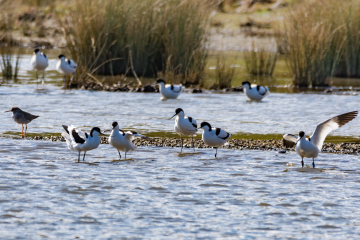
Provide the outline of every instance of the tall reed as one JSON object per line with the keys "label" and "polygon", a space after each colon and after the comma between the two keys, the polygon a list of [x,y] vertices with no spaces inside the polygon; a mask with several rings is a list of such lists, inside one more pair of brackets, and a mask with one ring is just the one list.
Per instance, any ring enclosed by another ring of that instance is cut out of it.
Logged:
{"label": "tall reed", "polygon": [[266,50],[263,48],[257,48],[253,42],[251,49],[243,52],[245,62],[248,73],[252,75],[259,75],[272,76],[275,66],[277,59],[277,53],[276,51]]}
{"label": "tall reed", "polygon": [[[193,75],[201,76],[203,72],[207,55],[206,45],[207,41],[206,28],[208,17],[208,11],[205,0],[102,0],[95,1],[88,0],[75,0],[71,8],[71,13],[62,23],[70,56],[77,62],[82,74],[81,78],[85,77],[87,72],[104,62],[110,61],[98,69],[97,73],[105,75],[125,74],[130,67],[129,60],[129,54],[131,50],[134,70],[140,76],[156,77],[157,72],[167,70],[167,64],[171,64],[170,68],[176,73],[184,76]],[[108,61],[115,58],[121,58],[121,60]]]}
{"label": "tall reed", "polygon": [[336,0],[319,0],[317,1],[306,1],[295,7],[284,19],[284,28],[285,30],[283,34],[277,34],[278,38],[277,41],[282,43],[287,54],[287,63],[294,76],[293,81],[293,85],[301,87],[306,87],[328,86],[330,83],[329,79],[335,72],[343,50],[343,38],[341,35],[341,24],[338,22],[339,14],[342,14],[344,5]]}
{"label": "tall reed", "polygon": [[231,87],[232,80],[235,74],[235,68],[233,67],[234,63],[235,65],[236,59],[234,60],[233,64],[229,64],[226,60],[227,59],[225,55],[219,55],[221,56],[217,56],[216,69],[215,67],[216,77],[216,82],[215,86],[220,89],[229,88]]}

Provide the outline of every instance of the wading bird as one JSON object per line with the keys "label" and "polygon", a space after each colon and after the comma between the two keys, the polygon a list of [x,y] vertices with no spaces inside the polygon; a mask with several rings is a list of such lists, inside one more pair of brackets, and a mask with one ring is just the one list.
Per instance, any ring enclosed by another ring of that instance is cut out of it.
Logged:
{"label": "wading bird", "polygon": [[322,148],[325,139],[330,132],[339,128],[355,118],[359,111],[354,111],[343,114],[337,116],[329,119],[317,125],[315,131],[308,140],[305,136],[305,133],[302,131],[299,132],[299,137],[291,134],[287,134],[283,136],[283,143],[285,147],[290,148],[294,146],[296,151],[302,158],[301,163],[304,168],[304,163],[303,158],[313,158],[313,168],[315,168],[314,160],[318,155]]}
{"label": "wading bird", "polygon": [[[39,117],[40,116],[36,116],[24,111],[17,107],[13,107],[13,108],[5,112],[12,112],[12,117],[15,122],[19,124],[22,124],[22,136],[26,137],[27,128],[27,124],[31,122],[33,120]],[[24,123],[26,127],[25,130],[25,134],[23,134],[24,130]]]}
{"label": "wading bird", "polygon": [[175,115],[170,118],[169,120],[176,116],[174,128],[175,132],[179,134],[181,138],[181,151],[182,153],[183,145],[183,140],[182,135],[191,136],[192,140],[192,147],[194,148],[193,140],[193,136],[196,135],[197,129],[197,124],[195,119],[191,117],[187,116],[185,116],[184,112],[181,108],[177,108],[175,111]]}
{"label": "wading bird", "polygon": [[[74,76],[77,66],[73,60],[66,59],[64,55],[60,55],[58,56],[59,60],[56,65],[56,69],[59,73],[64,75],[64,88],[65,88],[69,85],[70,85],[74,77]],[[67,84],[67,79],[66,77],[70,75],[72,75],[71,79],[69,84]]]}
{"label": "wading bird", "polygon": [[[119,129],[119,126],[117,122],[113,122],[112,125],[113,129],[112,127],[111,133],[108,139],[109,144],[118,150],[119,156],[121,160],[121,156],[120,151],[124,151],[125,153],[125,160],[126,158],[126,154],[128,151],[132,151],[136,149],[136,147],[132,142],[132,140],[136,137],[146,137],[143,135],[141,135],[136,132],[132,131],[123,132],[125,131]],[[111,130],[107,130],[105,131],[109,131]]]}
{"label": "wading bird", "polygon": [[36,49],[35,48],[34,53],[31,59],[31,64],[36,73],[36,78],[38,81],[38,71],[42,71],[43,72],[42,79],[42,87],[44,87],[44,72],[45,70],[48,66],[49,65],[47,56],[38,49]]}
{"label": "wading bird", "polygon": [[217,148],[220,146],[224,145],[231,136],[229,133],[219,128],[212,128],[210,124],[207,122],[202,122],[200,126],[201,129],[203,129],[202,138],[202,139],[206,145],[210,146],[216,149],[215,158],[217,155]]}
{"label": "wading bird", "polygon": [[261,101],[265,96],[269,94],[269,89],[267,86],[265,87],[259,85],[251,84],[247,81],[243,82],[242,83],[242,84],[244,91],[246,95],[250,100],[257,101]]}
{"label": "wading bird", "polygon": [[96,127],[92,128],[90,135],[86,133],[82,133],[81,131],[77,129],[73,126],[70,126],[62,125],[64,129],[67,132],[63,132],[62,135],[65,139],[68,147],[71,150],[76,151],[79,153],[78,158],[78,162],[80,162],[80,157],[81,151],[84,151],[83,160],[84,163],[85,159],[86,152],[95,149],[99,146],[101,140],[100,139],[99,135],[102,134],[100,128]]}
{"label": "wading bird", "polygon": [[157,85],[161,86],[160,87],[160,92],[162,96],[161,100],[162,99],[176,99],[181,93],[184,88],[180,83],[180,85],[166,84],[164,80],[160,79],[157,80]]}

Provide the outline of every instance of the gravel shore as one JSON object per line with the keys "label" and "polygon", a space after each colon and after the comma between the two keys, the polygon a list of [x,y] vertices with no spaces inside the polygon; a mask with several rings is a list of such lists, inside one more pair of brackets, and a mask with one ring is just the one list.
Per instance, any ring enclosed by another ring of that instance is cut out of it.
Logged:
{"label": "gravel shore", "polygon": [[[241,139],[230,139],[227,146],[224,146],[224,148],[235,149],[240,150],[244,149],[261,150],[268,150],[277,151],[281,153],[285,153],[287,151],[294,151],[294,148],[290,149],[284,147],[281,140],[263,140]],[[133,141],[136,146],[147,146],[170,147],[181,147],[181,142],[180,138],[137,138]],[[324,143],[323,147],[322,152],[330,153],[347,154],[356,154],[360,152],[360,143]],[[48,137],[40,137],[28,137],[27,140],[36,140],[59,141],[65,142],[63,137],[54,136]],[[201,139],[194,139],[194,144],[195,148],[210,148],[205,145]],[[184,138],[184,148],[191,148],[191,138]],[[107,137],[101,137],[101,144],[107,144]]]}

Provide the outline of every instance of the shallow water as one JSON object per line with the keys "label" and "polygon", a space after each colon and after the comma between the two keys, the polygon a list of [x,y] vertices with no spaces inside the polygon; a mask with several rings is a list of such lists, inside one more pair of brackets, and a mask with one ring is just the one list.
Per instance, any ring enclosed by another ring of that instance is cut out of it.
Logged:
{"label": "shallow water", "polygon": [[[40,141],[19,140],[0,138],[1,151],[0,178],[0,217],[2,238],[34,239],[38,238],[63,239],[108,239],[112,238],[133,239],[236,239],[310,239],[356,239],[360,232],[359,204],[360,178],[359,157],[350,155],[321,154],[316,162],[317,169],[307,168],[301,169],[299,156],[295,153],[282,154],[272,151],[240,151],[219,149],[219,159],[214,159],[214,149],[196,149],[196,154],[190,149],[184,149],[187,154],[179,155],[179,148],[143,147],[128,155],[129,161],[112,161],[118,158],[117,152],[108,145],[100,145],[98,149],[88,153],[85,164],[76,162],[77,153],[67,149],[65,143]],[[305,165],[310,165],[308,158]]]}
{"label": "shallow water", "polygon": [[[173,120],[167,120],[173,115],[176,108],[181,107],[186,114],[196,119],[199,125],[202,121],[207,121],[215,127],[221,127],[234,135],[234,137],[262,139],[279,138],[286,133],[297,134],[301,129],[310,135],[318,123],[336,115],[350,111],[358,110],[359,95],[347,95],[300,93],[287,94],[274,92],[268,96],[261,103],[249,102],[244,93],[214,94],[207,92],[200,94],[183,93],[177,100],[160,101],[160,93],[143,93],[67,90],[61,89],[63,82],[62,77],[55,69],[57,51],[48,52],[50,63],[45,75],[47,91],[37,91],[37,82],[30,64],[31,55],[27,54],[22,55],[18,82],[10,81],[0,86],[0,108],[4,111],[16,106],[40,117],[29,124],[28,133],[39,135],[59,134],[63,131],[61,125],[74,125],[88,131],[95,126],[105,129],[110,128],[113,121],[118,121],[121,128],[125,129],[137,130],[150,136],[175,136],[173,132]],[[356,141],[360,131],[360,121],[356,119],[332,133],[327,140],[334,141]],[[11,113],[3,113],[1,119],[0,136],[21,136],[21,127],[12,120]],[[284,70],[280,67],[279,74]]]}
{"label": "shallow water", "polygon": [[[303,129],[308,135],[313,131],[318,123],[339,114],[359,109],[358,104],[359,96],[308,94],[284,94],[274,93],[266,97],[263,102],[249,102],[243,93],[221,94],[192,94],[184,93],[176,100],[160,101],[160,94],[149,93],[116,92],[94,91],[85,91],[77,90],[65,91],[54,85],[48,85],[49,90],[46,94],[37,92],[34,85],[13,84],[9,86],[0,86],[0,108],[5,111],[16,105],[27,112],[41,116],[28,125],[29,136],[33,133],[41,135],[59,133],[63,131],[61,125],[74,125],[88,132],[92,127],[97,126],[103,129],[110,129],[112,121],[118,121],[121,128],[135,130],[153,136],[173,136],[173,130],[174,120],[167,120],[173,115],[176,108],[181,107],[186,114],[196,119],[199,125],[202,121],[208,121],[213,127],[220,127],[235,135],[250,137],[257,134],[260,139],[262,135],[270,135],[274,137],[279,137],[286,133],[297,133]],[[21,126],[13,121],[10,113],[1,113],[1,118],[0,135],[21,135]],[[360,130],[360,121],[356,119],[341,128],[333,132],[332,136],[345,137],[357,137]]]}

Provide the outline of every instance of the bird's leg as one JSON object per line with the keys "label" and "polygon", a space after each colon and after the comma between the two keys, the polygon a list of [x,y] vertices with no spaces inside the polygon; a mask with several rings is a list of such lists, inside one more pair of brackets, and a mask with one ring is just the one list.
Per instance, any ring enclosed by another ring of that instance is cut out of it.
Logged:
{"label": "bird's leg", "polygon": [[66,85],[67,79],[66,81],[66,76],[64,74],[64,89],[66,89]]}
{"label": "bird's leg", "polygon": [[192,138],[192,147],[195,153],[195,151],[193,139],[193,135]]}
{"label": "bird's leg", "polygon": [[216,148],[215,159],[217,156],[217,150],[218,148],[216,146],[215,150]]}
{"label": "bird's leg", "polygon": [[26,128],[25,129],[25,137],[26,139],[27,126],[27,124],[25,124]]}
{"label": "bird's leg", "polygon": [[78,162],[80,162],[80,155],[81,151],[79,151],[78,158]]}
{"label": "bird's leg", "polygon": [[84,150],[83,163],[85,160],[86,150],[85,152]]}
{"label": "bird's leg", "polygon": [[120,159],[121,161],[121,155],[119,149],[118,151]]}
{"label": "bird's leg", "polygon": [[46,70],[43,70],[42,82],[42,86],[44,89],[44,71]]}
{"label": "bird's leg", "polygon": [[126,155],[127,151],[125,151],[125,158],[126,160]]}
{"label": "bird's leg", "polygon": [[181,154],[182,152],[183,146],[183,142],[182,135],[180,135],[181,139]]}
{"label": "bird's leg", "polygon": [[70,80],[69,87],[71,85],[75,75],[75,73],[73,73],[72,78]]}
{"label": "bird's leg", "polygon": [[36,77],[37,83],[39,86],[38,78],[38,74],[36,69],[35,73],[36,71]]}
{"label": "bird's leg", "polygon": [[302,157],[301,164],[302,162],[302,169],[304,166],[304,162]]}
{"label": "bird's leg", "polygon": [[24,128],[22,123],[22,133],[21,137],[23,137],[23,132]]}
{"label": "bird's leg", "polygon": [[313,159],[313,168],[315,168],[314,157]]}

